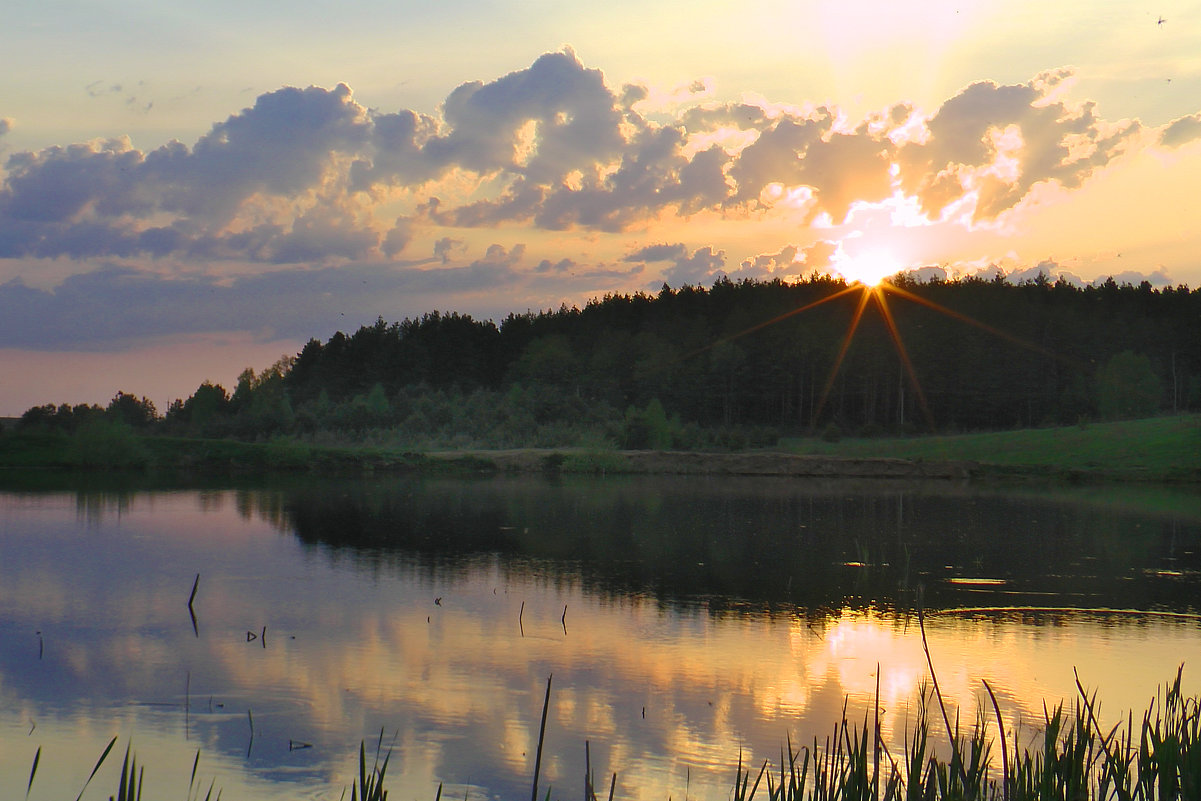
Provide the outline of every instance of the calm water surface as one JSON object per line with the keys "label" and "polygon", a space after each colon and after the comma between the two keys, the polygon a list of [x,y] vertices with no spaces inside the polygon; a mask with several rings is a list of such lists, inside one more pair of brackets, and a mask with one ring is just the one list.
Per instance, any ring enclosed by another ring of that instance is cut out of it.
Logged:
{"label": "calm water surface", "polygon": [[[1186,492],[1105,488],[1061,493],[987,491],[942,485],[808,483],[792,480],[670,479],[548,480],[526,477],[467,481],[394,478],[230,489],[18,491],[0,492],[0,797],[22,797],[37,749],[42,755],[30,799],[74,798],[109,739],[131,745],[146,767],[146,797],[184,797],[197,753],[197,777],[230,799],[337,799],[352,780],[361,741],[391,745],[390,795],[432,801],[441,781],[448,797],[528,798],[546,678],[554,676],[541,781],[559,798],[581,794],[586,740],[599,784],[616,770],[618,799],[727,799],[740,749],[745,760],[778,759],[781,744],[824,738],[843,714],[861,721],[878,694],[885,734],[898,750],[929,674],[915,612],[920,601],[943,694],[973,720],[987,679],[1020,738],[1037,737],[1043,702],[1072,701],[1076,670],[1113,720],[1142,710],[1182,663],[1186,690],[1201,688],[1201,501]],[[117,753],[101,770],[84,798],[106,798],[116,790]],[[198,573],[193,622],[187,601]]]}

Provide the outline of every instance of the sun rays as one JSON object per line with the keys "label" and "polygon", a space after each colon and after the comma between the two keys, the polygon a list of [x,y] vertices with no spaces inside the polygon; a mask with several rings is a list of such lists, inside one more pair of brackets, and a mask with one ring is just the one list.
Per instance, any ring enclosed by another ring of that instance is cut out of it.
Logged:
{"label": "sun rays", "polygon": [[[840,264],[841,278],[850,282],[822,297],[725,337],[685,355],[685,359],[710,350],[714,347],[749,335],[788,319],[845,298],[855,297],[855,304],[839,347],[809,417],[810,431],[815,430],[865,316],[874,308],[888,336],[911,394],[916,401],[928,430],[937,431],[938,422],[926,396],[916,367],[908,352],[901,329],[889,303],[889,296],[907,301],[976,328],[1016,346],[1062,362],[1072,361],[1045,348],[922,296],[899,284],[897,277],[903,272],[895,262],[876,255],[846,260]],[[863,276],[852,280],[851,275]]]}
{"label": "sun rays", "polygon": [[[931,430],[935,429],[935,421],[892,314],[885,299],[886,292],[898,290],[881,275],[874,285],[860,281],[848,287],[849,291],[859,290],[860,294],[859,302],[849,324],[848,329],[811,417],[810,426],[815,427],[859,325],[869,304],[873,301],[887,329],[891,340]],[[942,310],[936,303],[930,306]],[[909,293],[904,293],[911,297],[916,297]]]}

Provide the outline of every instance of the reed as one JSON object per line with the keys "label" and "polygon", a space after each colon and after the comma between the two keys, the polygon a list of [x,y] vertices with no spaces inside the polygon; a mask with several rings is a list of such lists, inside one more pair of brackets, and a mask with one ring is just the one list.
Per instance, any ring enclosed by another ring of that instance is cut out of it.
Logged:
{"label": "reed", "polygon": [[[1182,694],[1180,669],[1174,681],[1162,688],[1143,717],[1140,729],[1135,730],[1132,716],[1106,733],[1099,725],[1097,700],[1077,679],[1078,697],[1070,715],[1061,704],[1052,710],[1044,708],[1043,735],[1038,745],[1010,754],[1003,731],[999,778],[992,761],[992,741],[987,732],[987,715],[983,709],[970,732],[961,731],[958,721],[950,727],[949,759],[940,758],[931,747],[932,723],[928,712],[939,696],[923,692],[915,723],[907,735],[905,761],[898,766],[886,752],[872,752],[874,769],[869,770],[869,725],[866,717],[859,727],[849,727],[845,714],[822,746],[815,737],[812,748],[782,750],[778,770],[765,761],[753,785],[740,753],[733,795],[736,801],[753,801],[763,777],[767,777],[765,801],[839,801],[846,798],[867,801],[1181,801],[1201,800],[1201,703]],[[991,688],[986,688],[1000,725],[1000,711]]]}
{"label": "reed", "polygon": [[[1077,678],[1077,697],[1069,712],[1062,703],[1053,709],[1044,707],[1041,739],[1019,751],[1016,737],[1007,743],[1000,708],[991,687],[986,686],[1000,738],[1000,764],[995,764],[994,738],[989,734],[987,709],[982,707],[970,729],[964,730],[957,716],[953,722],[934,691],[921,690],[914,721],[905,735],[905,753],[895,759],[880,736],[878,717],[866,714],[858,725],[849,722],[846,707],[829,734],[797,749],[789,737],[776,765],[769,760],[750,765],[739,751],[731,796],[736,801],[1054,801],[1195,801],[1201,798],[1201,699],[1183,695],[1181,666],[1173,680],[1160,689],[1136,728],[1133,714],[1107,731],[1101,727],[1098,701]],[[393,746],[384,747],[382,729],[372,763],[367,762],[365,740],[360,745],[357,782],[351,785],[351,801],[387,801],[385,781]],[[143,769],[128,747],[112,801],[141,801]],[[552,683],[548,676],[531,798],[539,801],[539,776]],[[589,747],[586,743],[584,801],[597,801]],[[77,796],[79,801],[116,744],[115,736],[107,745]],[[185,798],[198,801],[203,788],[196,783],[198,752]],[[41,760],[40,747],[34,757],[25,794],[30,799]],[[933,744],[943,727],[950,737],[942,746],[949,756],[941,756]],[[615,772],[609,787],[608,800],[613,801],[618,779]],[[213,801],[213,787],[210,783],[204,801]],[[560,798],[547,789],[544,799]],[[434,801],[440,801],[443,792],[440,784]]]}
{"label": "reed", "polygon": [[[385,753],[382,746],[384,733],[381,729],[372,766],[368,771],[366,760],[365,742],[360,742],[358,785],[352,784],[352,801],[387,801],[387,791],[384,787],[384,781],[392,751],[391,744]],[[441,785],[437,794],[441,796]]]}

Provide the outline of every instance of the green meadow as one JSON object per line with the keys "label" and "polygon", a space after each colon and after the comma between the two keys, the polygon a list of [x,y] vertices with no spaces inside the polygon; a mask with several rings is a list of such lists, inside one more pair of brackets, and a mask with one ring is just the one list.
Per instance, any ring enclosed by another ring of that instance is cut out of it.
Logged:
{"label": "green meadow", "polygon": [[792,439],[781,442],[787,449],[800,453],[846,457],[885,457],[930,461],[963,460],[1036,474],[1054,472],[1102,477],[1195,481],[1201,479],[1201,415],[1191,414],[1133,420],[1084,424],[1067,427],[1027,429],[994,432],[879,439],[841,439],[831,442],[820,438]]}
{"label": "green meadow", "polygon": [[[439,471],[540,470],[613,473],[646,471],[627,462],[615,446],[596,441],[569,448],[529,450],[524,460],[508,450],[503,461],[486,450],[457,453],[356,444],[330,445],[284,435],[260,442],[174,437],[140,433],[117,422],[100,421],[71,432],[11,432],[0,435],[0,469],[20,470],[165,469],[202,472],[291,471],[338,472],[372,470]],[[1048,477],[1069,480],[1137,480],[1147,482],[1193,482],[1201,480],[1201,415],[1189,414],[1061,427],[964,434],[881,438],[798,437],[780,440],[776,447],[755,449],[758,454],[783,453],[838,459],[899,459],[926,463],[961,462],[974,464],[973,474],[984,477]],[[658,471],[678,471],[669,455],[656,462]]]}

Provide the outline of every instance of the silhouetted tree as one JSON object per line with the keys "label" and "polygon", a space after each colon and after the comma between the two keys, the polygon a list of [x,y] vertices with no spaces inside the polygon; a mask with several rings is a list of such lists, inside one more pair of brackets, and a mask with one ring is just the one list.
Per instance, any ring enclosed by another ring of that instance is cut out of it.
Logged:
{"label": "silhouetted tree", "polygon": [[146,429],[158,420],[158,414],[153,402],[143,396],[139,399],[134,395],[119,391],[108,405],[105,411],[107,416],[112,420],[123,423],[135,429]]}

